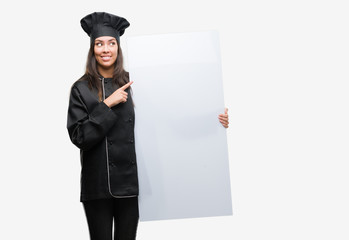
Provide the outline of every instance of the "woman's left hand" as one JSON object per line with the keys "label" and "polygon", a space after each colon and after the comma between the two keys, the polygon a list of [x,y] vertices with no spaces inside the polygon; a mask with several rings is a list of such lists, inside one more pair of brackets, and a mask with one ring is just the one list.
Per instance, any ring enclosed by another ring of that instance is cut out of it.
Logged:
{"label": "woman's left hand", "polygon": [[218,119],[219,117],[219,120],[224,127],[227,128],[228,128],[229,123],[228,108],[225,108],[225,113],[223,114],[219,114]]}

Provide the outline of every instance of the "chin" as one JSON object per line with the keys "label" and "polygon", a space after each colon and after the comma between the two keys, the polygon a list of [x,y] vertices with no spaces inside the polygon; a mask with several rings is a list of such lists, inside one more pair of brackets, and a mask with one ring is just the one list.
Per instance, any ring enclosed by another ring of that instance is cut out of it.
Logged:
{"label": "chin", "polygon": [[102,68],[107,69],[108,69],[114,66],[112,65],[114,64],[106,64],[108,65],[104,64],[99,64]]}
{"label": "chin", "polygon": [[99,64],[102,68],[106,68],[106,69],[114,66],[115,61],[113,62],[108,63],[100,62],[98,60],[98,66]]}

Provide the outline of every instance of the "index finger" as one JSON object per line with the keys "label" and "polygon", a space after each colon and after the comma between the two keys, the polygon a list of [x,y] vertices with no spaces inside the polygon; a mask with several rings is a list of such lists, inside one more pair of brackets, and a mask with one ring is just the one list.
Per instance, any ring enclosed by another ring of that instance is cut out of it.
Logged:
{"label": "index finger", "polygon": [[134,81],[131,81],[127,83],[121,87],[119,88],[123,90],[124,90],[128,88],[133,82]]}

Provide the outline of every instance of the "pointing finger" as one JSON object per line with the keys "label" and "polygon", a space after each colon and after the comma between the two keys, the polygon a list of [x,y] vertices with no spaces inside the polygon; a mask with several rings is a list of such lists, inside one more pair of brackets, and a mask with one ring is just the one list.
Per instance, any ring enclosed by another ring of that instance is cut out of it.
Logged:
{"label": "pointing finger", "polygon": [[134,81],[131,81],[127,83],[121,87],[119,88],[123,90],[124,90],[128,88],[133,82]]}

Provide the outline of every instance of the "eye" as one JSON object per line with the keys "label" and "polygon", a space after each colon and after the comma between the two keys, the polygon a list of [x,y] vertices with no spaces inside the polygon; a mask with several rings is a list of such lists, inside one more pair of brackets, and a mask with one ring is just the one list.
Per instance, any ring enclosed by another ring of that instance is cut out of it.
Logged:
{"label": "eye", "polygon": [[113,42],[110,42],[110,45],[115,45],[117,43]]}
{"label": "eye", "polygon": [[96,43],[96,46],[100,47],[101,45],[102,47],[102,43],[98,42],[100,43]]}

